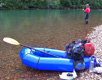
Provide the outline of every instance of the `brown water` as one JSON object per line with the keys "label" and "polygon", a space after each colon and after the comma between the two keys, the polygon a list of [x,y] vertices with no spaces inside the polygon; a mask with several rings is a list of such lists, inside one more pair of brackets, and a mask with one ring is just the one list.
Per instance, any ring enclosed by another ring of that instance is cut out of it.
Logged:
{"label": "brown water", "polygon": [[89,24],[87,27],[85,24],[84,16],[84,12],[80,10],[10,10],[2,11],[1,9],[0,14],[0,62],[0,79],[10,79],[8,80],[15,79],[20,80],[27,79],[29,78],[30,80],[35,78],[38,79],[43,79],[45,80],[54,76],[56,80],[58,79],[58,73],[61,73],[59,72],[50,72],[34,70],[34,69],[27,67],[21,63],[19,56],[19,51],[24,47],[18,46],[16,46],[8,44],[2,41],[3,38],[7,36],[15,39],[21,43],[29,46],[36,47],[45,47],[57,49],[65,50],[65,45],[69,43],[71,43],[71,41],[79,39],[79,38],[84,39],[86,34],[91,32],[93,26],[94,27],[102,24],[102,11],[91,11],[89,18]]}

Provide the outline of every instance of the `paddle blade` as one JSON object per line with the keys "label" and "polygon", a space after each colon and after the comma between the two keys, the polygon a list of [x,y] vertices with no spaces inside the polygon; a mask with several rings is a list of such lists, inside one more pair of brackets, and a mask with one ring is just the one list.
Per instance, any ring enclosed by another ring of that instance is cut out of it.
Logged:
{"label": "paddle blade", "polygon": [[6,37],[2,40],[5,42],[15,45],[20,45],[20,43],[14,39],[7,37]]}

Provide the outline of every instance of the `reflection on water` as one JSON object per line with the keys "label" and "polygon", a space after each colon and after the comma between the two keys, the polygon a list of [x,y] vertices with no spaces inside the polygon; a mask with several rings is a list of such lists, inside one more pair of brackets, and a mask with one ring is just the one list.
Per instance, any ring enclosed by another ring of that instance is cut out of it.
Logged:
{"label": "reflection on water", "polygon": [[[79,38],[83,38],[83,34],[85,33],[85,30],[84,30],[86,26],[85,24],[84,15],[83,11],[79,10],[15,10],[11,11],[7,10],[5,11],[0,11],[0,37],[1,39],[6,36],[9,36],[17,39],[23,43],[26,43],[28,45],[42,47],[48,47],[53,48],[64,49],[64,46],[68,43]],[[91,11],[89,18],[89,23],[87,32],[89,32],[91,29],[91,27],[94,27],[101,24],[102,18],[102,12],[100,11]]]}

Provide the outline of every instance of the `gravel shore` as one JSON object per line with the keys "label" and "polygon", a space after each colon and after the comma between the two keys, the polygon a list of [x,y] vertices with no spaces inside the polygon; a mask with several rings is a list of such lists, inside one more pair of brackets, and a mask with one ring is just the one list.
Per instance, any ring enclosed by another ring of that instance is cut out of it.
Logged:
{"label": "gravel shore", "polygon": [[[89,34],[88,33],[88,38],[95,47],[95,51],[94,55],[95,57],[96,55],[97,59],[98,57],[102,64],[102,25],[94,27],[92,32]],[[88,68],[87,70],[78,72],[79,75],[78,76],[75,80],[102,80],[102,74],[90,73],[89,72]]]}

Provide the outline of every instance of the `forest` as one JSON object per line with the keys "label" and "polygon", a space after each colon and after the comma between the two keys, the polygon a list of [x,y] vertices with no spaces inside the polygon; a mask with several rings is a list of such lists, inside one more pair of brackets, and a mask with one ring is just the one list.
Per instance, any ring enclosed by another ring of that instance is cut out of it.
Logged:
{"label": "forest", "polygon": [[89,4],[91,9],[102,9],[102,0],[0,0],[0,9],[8,9],[12,10],[17,9],[80,9],[85,8],[85,4]]}

